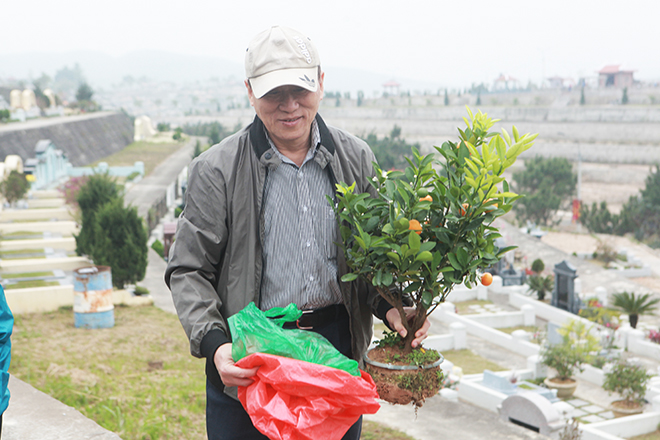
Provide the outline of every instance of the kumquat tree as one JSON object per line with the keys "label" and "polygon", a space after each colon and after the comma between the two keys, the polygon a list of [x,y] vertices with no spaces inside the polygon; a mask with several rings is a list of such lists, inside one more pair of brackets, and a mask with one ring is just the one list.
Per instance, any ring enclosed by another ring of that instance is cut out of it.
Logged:
{"label": "kumquat tree", "polygon": [[384,171],[376,164],[373,180],[376,196],[370,193],[354,194],[354,185],[337,184],[338,196],[334,208],[339,220],[343,249],[350,272],[342,277],[342,281],[349,282],[361,277],[374,286],[382,297],[404,316],[404,305],[416,305],[416,314],[405,324],[407,331],[404,346],[408,351],[412,350],[410,342],[429,314],[444,301],[455,286],[462,283],[469,287],[475,284],[483,269],[495,263],[512,247],[498,248],[494,241],[501,236],[493,221],[510,211],[514,202],[522,196],[510,191],[508,183],[502,175],[516,160],[519,155],[531,147],[537,135],[522,134],[513,126],[511,137],[505,129],[501,133],[489,132],[496,121],[479,111],[475,114],[468,109],[469,118],[464,118],[467,128],[459,130],[458,142],[447,141],[435,149],[439,155],[431,154],[423,156],[413,147],[413,157],[404,171]]}

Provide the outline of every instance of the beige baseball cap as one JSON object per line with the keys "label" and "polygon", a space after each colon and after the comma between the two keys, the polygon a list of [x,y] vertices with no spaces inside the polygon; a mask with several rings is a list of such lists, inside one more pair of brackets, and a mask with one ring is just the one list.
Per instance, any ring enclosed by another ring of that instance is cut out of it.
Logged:
{"label": "beige baseball cap", "polygon": [[248,46],[245,58],[245,66],[246,74],[255,97],[259,99],[274,88],[285,85],[291,85],[298,86],[313,92],[318,90],[318,66],[320,66],[320,59],[316,48],[310,39],[303,34],[293,29],[279,26],[274,26],[269,29],[257,35]]}

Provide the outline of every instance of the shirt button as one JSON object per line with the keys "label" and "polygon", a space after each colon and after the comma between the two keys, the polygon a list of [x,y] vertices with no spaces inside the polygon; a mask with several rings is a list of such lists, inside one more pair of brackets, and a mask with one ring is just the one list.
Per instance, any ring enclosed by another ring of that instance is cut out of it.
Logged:
{"label": "shirt button", "polygon": [[304,175],[303,176],[303,172],[299,172],[298,174],[298,178],[301,179],[302,179]]}
{"label": "shirt button", "polygon": [[309,277],[310,281],[313,281],[315,279],[313,278],[315,277],[311,276]]}
{"label": "shirt button", "polygon": [[308,241],[306,244],[306,247],[310,247],[311,245],[310,241],[309,243]]}
{"label": "shirt button", "polygon": [[267,160],[271,159],[272,155],[271,153],[267,153],[266,152],[265,157]]}
{"label": "shirt button", "polygon": [[307,212],[308,211],[308,207],[306,206],[304,206],[303,209],[304,212]]}

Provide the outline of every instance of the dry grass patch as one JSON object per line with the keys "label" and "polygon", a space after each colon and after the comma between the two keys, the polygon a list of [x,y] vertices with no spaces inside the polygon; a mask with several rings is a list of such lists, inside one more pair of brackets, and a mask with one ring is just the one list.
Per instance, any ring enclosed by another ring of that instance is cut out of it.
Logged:
{"label": "dry grass patch", "polygon": [[476,305],[483,307],[483,306],[493,304],[492,301],[486,300],[471,300],[465,301],[455,303],[456,308],[458,314],[477,314],[469,308],[471,307],[469,306]]}
{"label": "dry grass patch", "polygon": [[169,156],[185,145],[174,141],[166,143],[164,142],[154,143],[143,141],[139,141],[130,144],[120,151],[91,164],[91,166],[96,166],[101,162],[106,162],[110,166],[132,166],[136,161],[140,161],[144,162],[145,168],[145,176],[150,175],[154,168]]}
{"label": "dry grass patch", "polygon": [[[188,440],[205,439],[205,385],[204,362],[189,355],[189,344],[176,316],[153,307],[115,308],[115,327],[108,329],[85,330],[75,328],[72,308],[64,308],[52,313],[16,315],[10,372],[17,377],[79,411],[105,428],[115,432],[126,440],[184,439]],[[364,421],[362,440],[415,440],[399,431],[385,427],[377,423]]]}
{"label": "dry grass patch", "polygon": [[124,439],[205,439],[205,385],[204,362],[190,356],[188,342],[176,316],[152,307],[115,309],[115,327],[110,329],[85,330],[74,328],[73,311],[69,308],[50,313],[17,315],[12,351],[11,373],[66,404],[75,408],[107,429],[115,432]]}
{"label": "dry grass patch", "polygon": [[462,350],[455,350],[445,351],[441,353],[445,359],[451,362],[462,369],[464,374],[478,374],[483,373],[483,370],[488,369],[492,371],[503,371],[507,369],[487,359],[482,357],[467,348]]}

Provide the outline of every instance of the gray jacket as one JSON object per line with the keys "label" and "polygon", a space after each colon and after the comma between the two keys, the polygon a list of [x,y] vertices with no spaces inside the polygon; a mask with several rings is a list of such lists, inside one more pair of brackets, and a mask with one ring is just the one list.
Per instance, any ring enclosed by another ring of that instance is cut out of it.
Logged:
{"label": "gray jacket", "polygon": [[[263,123],[256,117],[252,124],[203,153],[190,166],[185,208],[178,221],[175,244],[171,250],[165,280],[171,291],[180,321],[190,340],[190,351],[195,357],[207,357],[206,373],[210,381],[219,388],[223,387],[213,361],[213,355],[219,346],[231,340],[226,319],[241,310],[252,301],[259,306],[262,263],[262,250],[260,238],[263,232],[262,201],[268,171],[281,163],[272,151],[264,133]],[[375,192],[368,181],[373,175],[372,163],[376,159],[365,142],[341,130],[329,126],[317,115],[321,144],[317,152],[330,164],[328,168],[332,182],[356,183],[356,192]],[[340,283],[344,303],[350,316],[353,356],[360,362],[372,338],[372,315],[383,318],[390,307],[367,283],[358,280],[350,283]],[[338,251],[338,276],[345,274],[347,270],[342,251]]]}

